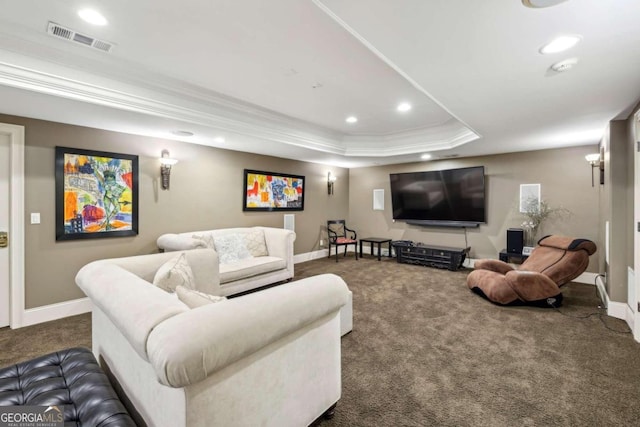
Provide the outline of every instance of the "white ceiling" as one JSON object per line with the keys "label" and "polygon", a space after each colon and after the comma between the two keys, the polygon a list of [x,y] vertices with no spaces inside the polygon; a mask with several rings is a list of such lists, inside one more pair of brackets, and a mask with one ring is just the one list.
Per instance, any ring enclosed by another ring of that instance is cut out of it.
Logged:
{"label": "white ceiling", "polygon": [[[640,1],[633,0],[571,0],[543,10],[524,7],[520,0],[273,0],[194,0],[186,2],[159,0],[92,2],[73,0],[0,0],[0,112],[49,120],[348,167],[416,161],[427,151],[437,157],[479,155],[598,143],[609,120],[625,117],[640,98]],[[47,35],[48,21],[115,45],[108,53]],[[563,53],[542,56],[537,49],[559,34],[580,34],[583,39],[576,47]],[[76,14],[78,8],[94,6],[108,19],[110,25],[99,27],[85,23]],[[561,74],[549,70],[553,63],[572,57],[578,58],[577,67]],[[399,102],[410,102],[414,109],[403,114],[394,110]],[[189,130],[196,135],[188,138],[173,135],[172,130]],[[359,117],[355,125],[344,122],[348,114]]]}

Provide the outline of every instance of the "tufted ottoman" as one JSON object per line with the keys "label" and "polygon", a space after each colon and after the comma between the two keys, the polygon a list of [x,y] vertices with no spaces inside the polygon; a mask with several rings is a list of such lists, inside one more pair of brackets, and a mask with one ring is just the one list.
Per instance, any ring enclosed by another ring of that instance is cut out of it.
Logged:
{"label": "tufted ottoman", "polygon": [[30,405],[39,406],[63,406],[65,426],[105,427],[136,426],[114,391],[108,379],[97,363],[91,351],[85,348],[72,348],[56,352],[0,369],[0,406]]}

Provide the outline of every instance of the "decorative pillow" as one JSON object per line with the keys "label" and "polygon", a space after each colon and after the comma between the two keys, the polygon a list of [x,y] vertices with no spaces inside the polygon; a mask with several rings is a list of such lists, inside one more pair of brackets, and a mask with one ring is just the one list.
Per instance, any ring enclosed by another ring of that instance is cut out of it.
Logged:
{"label": "decorative pillow", "polygon": [[253,257],[268,256],[268,253],[263,230],[259,229],[254,229],[249,232],[244,234],[245,243],[248,250]]}
{"label": "decorative pillow", "polygon": [[218,253],[219,261],[221,264],[233,262],[252,257],[247,248],[243,237],[239,234],[227,234],[229,235],[218,236],[214,237],[215,249]]}
{"label": "decorative pillow", "polygon": [[179,299],[190,308],[196,308],[205,305],[220,302],[226,300],[226,297],[222,296],[217,296],[205,293],[192,289],[186,287],[179,284],[176,288],[176,293]]}
{"label": "decorative pillow", "polygon": [[206,234],[200,235],[194,234],[196,235],[192,235],[192,238],[199,240],[200,240],[204,243],[207,248],[215,249],[214,239],[212,235],[213,234]]}
{"label": "decorative pillow", "polygon": [[153,284],[168,292],[174,292],[177,286],[180,285],[191,289],[195,288],[195,282],[193,273],[187,261],[185,253],[181,253],[168,261],[159,268],[156,273],[153,280]]}

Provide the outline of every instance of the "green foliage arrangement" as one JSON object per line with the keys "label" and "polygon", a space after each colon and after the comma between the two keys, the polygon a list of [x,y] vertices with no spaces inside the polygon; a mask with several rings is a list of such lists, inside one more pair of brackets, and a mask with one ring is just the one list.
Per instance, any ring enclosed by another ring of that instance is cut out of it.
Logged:
{"label": "green foliage arrangement", "polygon": [[545,221],[553,217],[563,217],[571,214],[571,212],[565,208],[561,207],[552,207],[545,201],[541,199],[532,198],[525,203],[525,211],[521,214],[527,218],[521,225],[525,231],[525,240],[527,246],[534,246],[537,238],[538,233],[541,229]]}

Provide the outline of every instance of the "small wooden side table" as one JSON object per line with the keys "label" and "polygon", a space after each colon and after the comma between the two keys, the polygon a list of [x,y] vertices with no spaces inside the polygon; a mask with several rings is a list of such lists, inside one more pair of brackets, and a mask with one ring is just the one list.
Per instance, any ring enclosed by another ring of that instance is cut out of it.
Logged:
{"label": "small wooden side table", "polygon": [[381,259],[381,245],[387,243],[388,245],[388,257],[392,258],[392,247],[391,243],[392,239],[372,237],[363,238],[359,239],[359,254],[362,258],[363,246],[363,242],[367,242],[370,243],[371,253],[372,257],[374,254],[373,249],[375,244],[377,245],[378,253],[378,261],[382,260]]}

